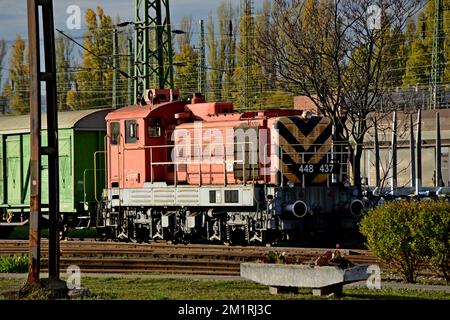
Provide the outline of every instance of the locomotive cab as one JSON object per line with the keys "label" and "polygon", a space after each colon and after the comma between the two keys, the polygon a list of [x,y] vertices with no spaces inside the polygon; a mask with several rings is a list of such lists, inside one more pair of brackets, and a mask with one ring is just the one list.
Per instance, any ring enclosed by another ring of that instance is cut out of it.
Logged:
{"label": "locomotive cab", "polygon": [[154,165],[154,163],[164,163],[168,161],[168,156],[161,146],[167,145],[171,126],[175,125],[174,113],[183,111],[185,102],[169,100],[178,98],[178,91],[168,90],[148,90],[144,104],[122,108],[110,113],[106,118],[107,126],[108,143],[107,154],[109,166],[108,177],[108,187],[113,188],[136,188],[143,187],[144,183],[165,180],[168,171],[161,165]]}

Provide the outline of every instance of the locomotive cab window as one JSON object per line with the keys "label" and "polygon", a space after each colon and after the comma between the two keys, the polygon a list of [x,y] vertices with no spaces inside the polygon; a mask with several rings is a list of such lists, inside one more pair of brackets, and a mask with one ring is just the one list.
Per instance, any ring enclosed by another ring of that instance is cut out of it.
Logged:
{"label": "locomotive cab window", "polygon": [[126,121],[125,122],[126,133],[125,142],[128,144],[136,143],[138,139],[138,134],[137,129],[138,131],[138,125],[136,121],[134,120],[128,120]]}
{"label": "locomotive cab window", "polygon": [[111,122],[110,125],[110,139],[111,145],[118,145],[119,143],[120,126],[119,122]]}
{"label": "locomotive cab window", "polygon": [[148,130],[148,134],[149,138],[156,138],[161,137],[161,130],[160,119],[158,118],[152,118],[148,119],[148,124],[147,128]]}

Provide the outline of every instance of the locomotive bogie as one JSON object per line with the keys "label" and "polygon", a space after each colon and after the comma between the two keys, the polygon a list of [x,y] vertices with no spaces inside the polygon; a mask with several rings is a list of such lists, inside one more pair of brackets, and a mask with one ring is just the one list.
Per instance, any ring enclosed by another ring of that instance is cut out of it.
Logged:
{"label": "locomotive bogie", "polygon": [[[164,186],[160,183],[153,187],[148,183],[146,190],[138,190],[141,198],[136,197],[135,190],[109,189],[104,200],[107,204],[98,221],[104,221],[103,228],[117,228],[118,231],[111,233],[124,240],[143,241],[166,240],[171,241],[191,241],[198,239],[215,242],[229,243],[233,242],[248,243],[262,243],[273,240],[272,235],[278,235],[279,239],[288,241],[307,240],[309,235],[326,233],[339,229],[336,217],[340,215],[344,224],[355,226],[358,217],[350,214],[352,203],[359,203],[357,199],[352,198],[352,191],[341,187],[313,187],[304,189],[300,186],[287,186],[283,187],[259,185],[225,187],[221,186],[212,186],[202,187],[186,185],[182,186]],[[236,196],[226,196],[226,191],[237,191]],[[191,198],[187,199],[188,194]]]}

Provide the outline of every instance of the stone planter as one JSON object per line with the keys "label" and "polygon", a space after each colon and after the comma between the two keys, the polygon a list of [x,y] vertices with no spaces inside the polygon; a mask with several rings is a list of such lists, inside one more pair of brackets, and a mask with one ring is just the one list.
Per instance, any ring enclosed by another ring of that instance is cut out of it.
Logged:
{"label": "stone planter", "polygon": [[367,272],[368,265],[359,265],[345,270],[332,266],[289,265],[277,264],[251,263],[241,263],[240,273],[241,277],[245,278],[270,287],[270,292],[274,294],[285,292],[298,292],[298,288],[313,288],[313,295],[317,296],[326,295],[332,293],[338,295],[342,294],[342,288],[344,284],[360,281],[368,279],[369,275]]}

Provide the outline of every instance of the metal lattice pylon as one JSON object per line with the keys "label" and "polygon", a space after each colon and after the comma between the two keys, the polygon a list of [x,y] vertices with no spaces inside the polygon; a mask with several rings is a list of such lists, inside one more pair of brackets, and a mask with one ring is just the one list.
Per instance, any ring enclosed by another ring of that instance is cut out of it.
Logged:
{"label": "metal lattice pylon", "polygon": [[430,90],[430,109],[437,109],[440,107],[441,97],[441,90],[440,86],[442,82],[443,69],[444,55],[443,57],[444,45],[443,18],[443,10],[444,12],[443,4],[443,0],[435,0],[434,34],[433,40],[432,63],[431,81]]}
{"label": "metal lattice pylon", "polygon": [[250,90],[251,87],[255,87],[254,78],[251,73],[252,73],[253,59],[253,46],[252,42],[255,38],[254,17],[253,13],[254,9],[254,5],[253,0],[243,0],[243,12],[245,19],[245,29],[246,33],[245,37],[245,86],[244,101],[245,109],[248,110],[252,101],[253,97],[250,97],[254,90]]}
{"label": "metal lattice pylon", "polygon": [[205,39],[204,20],[199,20],[199,31],[200,29],[199,46],[198,67],[198,92],[205,94],[206,94],[206,87],[207,83],[206,78],[206,52]]}
{"label": "metal lattice pylon", "polygon": [[138,98],[144,98],[145,90],[150,88],[169,89],[174,89],[173,62],[173,55],[169,0],[135,0],[135,80],[134,91],[135,103]]}

